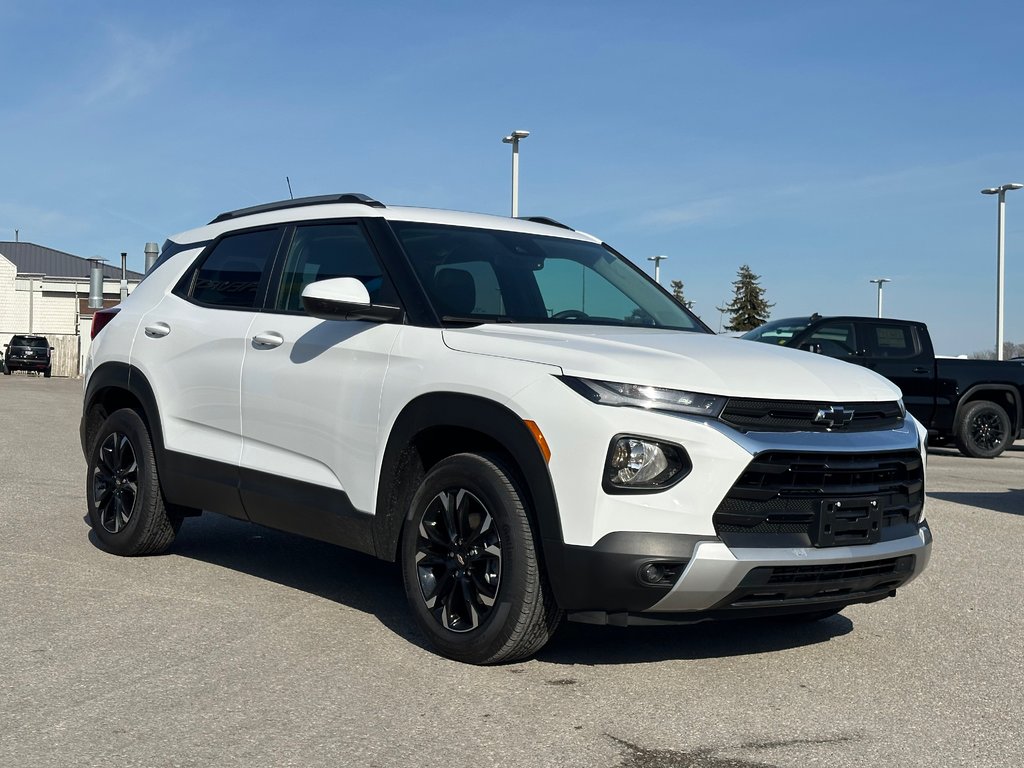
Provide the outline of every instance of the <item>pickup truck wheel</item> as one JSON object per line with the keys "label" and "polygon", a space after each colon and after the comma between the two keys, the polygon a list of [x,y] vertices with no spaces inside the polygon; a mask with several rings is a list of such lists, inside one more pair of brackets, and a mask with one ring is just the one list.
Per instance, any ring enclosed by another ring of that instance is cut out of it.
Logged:
{"label": "pickup truck wheel", "polygon": [[978,458],[993,458],[999,455],[1005,450],[1010,430],[1010,422],[1006,411],[994,402],[980,400],[969,403],[961,412],[957,421],[956,437],[959,450],[967,456]]}
{"label": "pickup truck wheel", "polygon": [[154,554],[164,551],[172,542],[181,524],[181,516],[168,513],[163,501],[152,444],[147,427],[138,414],[130,409],[121,409],[108,416],[96,434],[89,457],[87,492],[89,519],[95,534],[103,548],[115,554],[126,556]]}
{"label": "pickup truck wheel", "polygon": [[459,454],[443,460],[427,473],[412,501],[401,536],[401,562],[406,595],[418,627],[444,656],[469,664],[495,664],[530,656],[545,644],[559,623],[562,614],[555,604],[537,554],[537,547],[521,493],[513,476],[495,456]]}
{"label": "pickup truck wheel", "polygon": [[47,367],[43,372],[44,377],[46,378],[50,378],[51,376],[51,368]]}

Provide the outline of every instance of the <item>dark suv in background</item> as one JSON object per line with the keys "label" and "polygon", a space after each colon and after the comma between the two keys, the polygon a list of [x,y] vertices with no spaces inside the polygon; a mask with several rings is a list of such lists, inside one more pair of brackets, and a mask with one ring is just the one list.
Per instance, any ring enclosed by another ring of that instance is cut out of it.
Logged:
{"label": "dark suv in background", "polygon": [[5,352],[3,362],[3,375],[9,375],[16,370],[43,372],[44,377],[51,377],[51,353],[53,349],[45,336],[33,335],[14,335],[9,343],[5,345]]}

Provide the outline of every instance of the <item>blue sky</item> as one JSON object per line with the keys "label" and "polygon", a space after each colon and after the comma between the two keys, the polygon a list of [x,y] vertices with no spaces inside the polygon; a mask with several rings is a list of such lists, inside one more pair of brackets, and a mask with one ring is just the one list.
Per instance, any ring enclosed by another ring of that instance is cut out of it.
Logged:
{"label": "blue sky", "polygon": [[[928,322],[941,354],[969,353],[995,344],[996,202],[980,188],[1024,179],[1024,58],[1024,4],[1017,2],[599,2],[278,3],[0,2],[0,240],[21,239],[83,255],[116,259],[123,249],[141,269],[144,243],[203,223],[225,210],[287,197],[286,174],[297,196],[359,190],[389,203],[508,213],[511,151],[499,139],[513,128],[532,131],[521,147],[521,214],[546,214],[600,237],[648,268],[647,256],[663,253],[662,283],[681,278],[697,312],[714,328],[741,263],[759,273],[776,317],[812,313],[875,314],[876,289],[868,279],[886,276],[885,314]],[[1024,190],[1007,195],[1005,339],[1024,343]]]}

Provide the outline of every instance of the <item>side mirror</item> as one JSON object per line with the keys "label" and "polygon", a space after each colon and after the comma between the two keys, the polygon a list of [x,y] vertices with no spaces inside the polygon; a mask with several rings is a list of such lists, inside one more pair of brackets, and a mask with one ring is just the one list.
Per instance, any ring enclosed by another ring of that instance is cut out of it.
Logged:
{"label": "side mirror", "polygon": [[371,304],[369,294],[364,284],[356,278],[343,277],[324,280],[308,284],[302,291],[302,305],[308,315],[327,320],[366,320],[378,322],[392,322],[400,320],[403,316],[403,310],[399,307]]}
{"label": "side mirror", "polygon": [[821,352],[821,346],[817,344],[810,342],[804,342],[799,345],[799,349],[811,352],[811,353],[820,354]]}

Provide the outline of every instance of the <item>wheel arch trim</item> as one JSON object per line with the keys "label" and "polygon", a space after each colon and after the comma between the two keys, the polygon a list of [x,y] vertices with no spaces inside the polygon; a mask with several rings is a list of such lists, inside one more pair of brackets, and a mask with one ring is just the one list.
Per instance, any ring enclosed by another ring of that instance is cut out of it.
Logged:
{"label": "wheel arch trim", "polygon": [[981,396],[987,393],[993,393],[1008,394],[1013,404],[1015,412],[1011,418],[1011,431],[1013,435],[1019,434],[1022,422],[1022,412],[1020,392],[1011,384],[982,383],[970,387],[958,400],[953,419],[954,430],[953,435],[958,437],[958,429],[961,412],[970,404],[979,400],[992,400],[992,398]]}
{"label": "wheel arch trim", "polygon": [[480,396],[454,392],[437,392],[421,395],[405,405],[392,426],[380,465],[376,502],[375,528],[374,535],[378,557],[394,560],[405,511],[401,503],[404,497],[392,497],[394,483],[390,482],[402,468],[402,464],[415,440],[427,430],[446,427],[476,432],[501,444],[510,456],[531,499],[531,514],[538,527],[537,535],[540,542],[562,541],[562,533],[553,483],[541,450],[522,417],[504,405]]}

